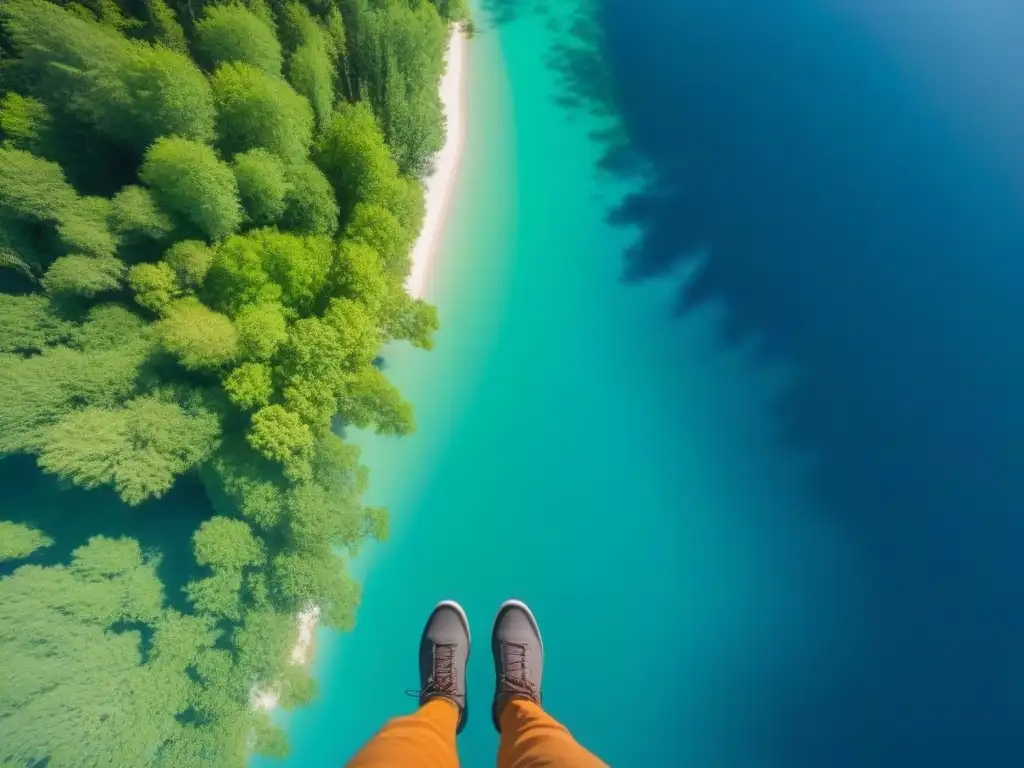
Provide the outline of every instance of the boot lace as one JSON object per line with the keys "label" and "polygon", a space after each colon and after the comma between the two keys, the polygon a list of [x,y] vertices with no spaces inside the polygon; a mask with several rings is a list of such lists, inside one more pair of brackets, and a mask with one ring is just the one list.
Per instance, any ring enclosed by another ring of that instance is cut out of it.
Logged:
{"label": "boot lace", "polygon": [[529,670],[527,660],[528,645],[502,641],[501,646],[506,669],[499,676],[499,687],[507,692],[526,696],[535,700],[539,699],[539,687],[529,679]]}
{"label": "boot lace", "polygon": [[407,690],[405,694],[423,699],[431,695],[437,695],[454,696],[458,695],[457,682],[457,672],[455,668],[455,651],[458,644],[452,643],[434,645],[432,651],[433,658],[431,674],[423,690]]}

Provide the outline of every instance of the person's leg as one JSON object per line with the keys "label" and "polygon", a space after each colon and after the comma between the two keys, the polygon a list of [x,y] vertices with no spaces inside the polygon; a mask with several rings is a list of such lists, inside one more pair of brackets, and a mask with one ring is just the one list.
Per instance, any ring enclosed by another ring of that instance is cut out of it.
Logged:
{"label": "person's leg", "polygon": [[437,606],[428,619],[421,638],[419,650],[420,690],[413,693],[419,697],[421,707],[415,714],[390,720],[348,763],[348,768],[458,768],[456,736],[464,727],[467,719],[466,700],[466,670],[470,649],[470,635],[468,621],[462,608],[452,601],[444,601]]}
{"label": "person's leg", "polygon": [[577,743],[566,727],[560,724],[532,700],[515,698],[511,700],[504,706],[500,715],[500,741],[498,759],[498,768],[607,768],[606,764]]}
{"label": "person's leg", "polygon": [[495,666],[496,688],[492,711],[494,724],[501,734],[498,757],[498,768],[606,768],[606,764],[579,745],[566,728],[543,711],[541,704],[541,688],[544,658],[543,645],[536,619],[526,605],[518,601],[507,601],[499,610],[492,633],[492,650]]}
{"label": "person's leg", "polygon": [[452,702],[438,698],[428,702],[413,714],[391,720],[372,738],[348,764],[348,768],[388,768],[401,766],[411,768],[457,768],[459,763],[456,748],[456,729],[460,712]]}

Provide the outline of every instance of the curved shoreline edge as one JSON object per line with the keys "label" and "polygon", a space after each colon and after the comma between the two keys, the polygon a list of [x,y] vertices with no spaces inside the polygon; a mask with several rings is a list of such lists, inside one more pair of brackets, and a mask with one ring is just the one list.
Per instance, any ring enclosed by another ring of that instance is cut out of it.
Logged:
{"label": "curved shoreline edge", "polygon": [[[445,70],[439,86],[439,94],[446,123],[445,141],[435,158],[435,170],[424,180],[425,194],[425,215],[419,235],[410,252],[411,268],[404,287],[411,297],[421,299],[425,297],[429,284],[462,160],[465,135],[466,103],[465,50],[468,37],[460,24],[456,24],[449,38],[445,58]],[[307,665],[312,659],[315,634],[320,614],[320,607],[312,604],[296,615],[297,637],[290,655],[290,664]],[[272,710],[277,707],[279,696],[274,684],[254,685],[250,691],[250,705],[253,709]]]}
{"label": "curved shoreline edge", "polygon": [[408,293],[415,298],[423,298],[426,294],[454,190],[463,153],[465,135],[466,101],[465,53],[467,38],[461,24],[456,24],[450,37],[445,57],[445,70],[439,86],[439,94],[446,123],[445,142],[435,158],[435,170],[425,180],[425,215],[420,233],[411,251],[411,269],[405,285]]}

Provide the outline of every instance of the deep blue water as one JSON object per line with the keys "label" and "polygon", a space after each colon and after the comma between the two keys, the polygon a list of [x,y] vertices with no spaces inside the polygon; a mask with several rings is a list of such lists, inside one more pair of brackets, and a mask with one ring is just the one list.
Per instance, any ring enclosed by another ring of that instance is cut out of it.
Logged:
{"label": "deep blue water", "polygon": [[[668,274],[682,262],[699,264],[698,276],[679,290],[676,323],[711,301],[726,308],[725,344],[755,338],[765,357],[798,371],[796,382],[777,403],[780,448],[811,456],[815,509],[857,552],[860,623],[842,663],[828,666],[828,684],[796,704],[782,691],[772,725],[759,733],[754,764],[782,766],[1024,765],[1024,572],[1024,202],[1024,5],[994,0],[782,0],[762,4],[744,0],[598,0],[603,55],[633,146],[654,168],[643,191],[618,205],[614,221],[640,227],[644,237],[624,258],[624,274],[633,282]],[[583,64],[570,79],[585,93],[594,69]],[[665,366],[688,364],[678,350],[665,349]],[[607,167],[623,168],[621,154],[612,152]]]}

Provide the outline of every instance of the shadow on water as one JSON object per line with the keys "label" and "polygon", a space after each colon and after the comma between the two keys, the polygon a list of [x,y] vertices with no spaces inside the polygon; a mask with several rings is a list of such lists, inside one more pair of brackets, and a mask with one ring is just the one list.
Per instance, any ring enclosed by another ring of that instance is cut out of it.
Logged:
{"label": "shadow on water", "polygon": [[40,472],[32,458],[17,456],[0,460],[0,485],[5,491],[0,504],[1,518],[41,529],[55,541],[53,545],[36,553],[30,560],[0,564],[0,575],[6,575],[26,562],[47,565],[68,563],[74,549],[85,544],[91,536],[125,537],[135,538],[148,556],[159,557],[157,572],[165,587],[168,603],[181,611],[191,610],[181,589],[195,575],[197,568],[193,557],[191,537],[202,521],[211,517],[210,506],[200,482],[191,475],[180,478],[164,498],[131,507],[121,502],[113,491],[106,489],[88,491],[62,484],[53,477]]}
{"label": "shadow on water", "polygon": [[[847,3],[784,2],[766,4],[696,0],[672,3],[593,0],[564,31],[552,61],[563,79],[563,105],[601,115],[619,112],[623,125],[594,136],[607,147],[600,171],[642,179],[637,191],[613,208],[610,221],[639,230],[639,240],[624,258],[623,277],[630,282],[671,275],[700,253],[696,277],[680,288],[677,312],[683,316],[713,300],[727,307],[726,345],[756,337],[770,357],[793,364],[800,379],[776,405],[785,430],[779,447],[815,456],[817,510],[852,543],[864,591],[855,655],[838,670],[821,670],[829,689],[780,710],[749,747],[767,766],[1020,765],[1024,748],[1016,734],[1024,724],[1024,583],[1019,566],[1024,537],[1024,277],[1024,164],[989,141],[979,125],[1024,115],[1024,81],[1003,71],[971,72],[979,89],[1001,89],[1001,114],[958,113],[946,98],[944,78],[963,75],[910,62]],[[496,24],[507,23],[533,7],[528,1],[488,0]],[[989,3],[972,6],[976,23],[1024,25],[1024,10],[1007,20]],[[879,6],[891,28],[921,22]],[[919,24],[925,45],[943,46],[935,25]],[[945,1],[924,12],[953,15],[964,10]],[[1024,124],[1001,126],[998,134],[1024,136]],[[944,34],[958,34],[955,17]]]}

